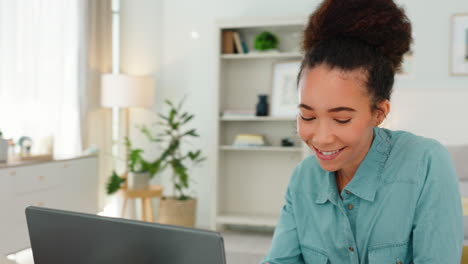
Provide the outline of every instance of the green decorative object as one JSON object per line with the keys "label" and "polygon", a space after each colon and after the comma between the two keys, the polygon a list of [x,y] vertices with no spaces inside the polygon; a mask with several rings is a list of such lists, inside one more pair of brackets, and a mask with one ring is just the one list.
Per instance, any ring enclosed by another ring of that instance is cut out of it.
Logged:
{"label": "green decorative object", "polygon": [[265,31],[256,36],[254,43],[255,50],[264,51],[278,48],[279,40],[273,33]]}
{"label": "green decorative object", "polygon": [[[201,150],[187,151],[182,151],[182,147],[189,137],[199,137],[195,129],[182,130],[188,123],[193,119],[194,115],[182,111],[183,99],[176,107],[171,101],[167,100],[165,102],[170,108],[167,114],[159,114],[161,121],[157,122],[158,127],[156,131],[160,132],[154,135],[146,126],[139,127],[141,132],[152,142],[156,143],[159,148],[163,150],[161,155],[156,160],[151,162],[142,158],[143,149],[133,149],[130,140],[126,137],[126,145],[129,150],[128,157],[128,168],[130,172],[140,173],[149,171],[151,179],[156,173],[164,171],[169,166],[172,170],[172,181],[174,188],[174,197],[178,200],[187,200],[192,199],[187,193],[190,186],[189,182],[190,178],[188,173],[189,165],[195,165],[200,163],[207,158],[201,157]],[[107,184],[107,193],[112,194],[118,191],[122,185],[126,180],[124,177],[120,177],[114,170]]]}
{"label": "green decorative object", "polygon": [[132,149],[131,143],[129,139],[126,137],[126,145],[129,150],[128,165],[130,173],[131,172],[141,173],[144,172],[149,172],[150,176],[150,178],[153,178],[156,173],[160,170],[161,161],[157,160],[152,162],[146,161],[142,156],[143,150],[141,149]]}
{"label": "green decorative object", "polygon": [[[129,172],[138,173],[148,172],[150,177],[153,178],[156,173],[160,170],[161,160],[156,160],[152,162],[146,160],[142,157],[143,149],[133,149],[130,141],[127,136],[125,139],[125,144],[128,150],[128,166]],[[107,188],[107,194],[112,194],[118,191],[123,183],[128,179],[119,176],[114,170],[111,176],[108,181],[106,188]]]}
{"label": "green decorative object", "polygon": [[123,183],[124,183],[126,179],[122,177],[119,177],[118,175],[114,170],[111,176],[112,177],[110,177],[106,186],[107,192],[107,194],[112,194],[118,191]]}
{"label": "green decorative object", "polygon": [[145,134],[150,141],[155,142],[162,145],[164,150],[159,158],[161,171],[168,167],[172,168],[172,182],[174,189],[174,197],[178,200],[188,200],[192,198],[187,194],[189,187],[190,178],[188,172],[189,166],[199,164],[207,158],[201,157],[201,150],[185,151],[186,147],[183,143],[188,143],[188,138],[199,137],[195,129],[190,129],[184,130],[183,127],[189,123],[193,119],[194,115],[182,111],[183,99],[176,107],[171,101],[167,100],[165,102],[169,107],[167,115],[159,114],[161,120],[157,123],[160,127],[155,131],[162,131],[154,136],[146,126],[141,126],[141,131]]}

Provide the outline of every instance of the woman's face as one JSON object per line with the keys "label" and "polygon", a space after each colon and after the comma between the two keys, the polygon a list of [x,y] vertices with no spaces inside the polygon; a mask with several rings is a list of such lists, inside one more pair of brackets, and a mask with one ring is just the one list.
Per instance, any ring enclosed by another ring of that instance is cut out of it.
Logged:
{"label": "woman's face", "polygon": [[[382,115],[377,111],[371,111],[370,103],[371,101],[364,85],[366,76],[360,71],[344,72],[337,69],[332,70],[324,64],[303,72],[299,87],[299,112],[297,117],[298,133],[300,137],[315,153],[320,166],[326,171],[340,171],[344,173],[353,175],[369,150],[373,136],[373,127],[380,123]],[[384,106],[385,116],[389,109],[388,101],[379,104]]]}

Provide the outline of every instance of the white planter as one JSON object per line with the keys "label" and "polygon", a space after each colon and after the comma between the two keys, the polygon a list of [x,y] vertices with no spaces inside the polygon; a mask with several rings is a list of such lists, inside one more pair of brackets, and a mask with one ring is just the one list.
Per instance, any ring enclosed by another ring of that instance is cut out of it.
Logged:
{"label": "white planter", "polygon": [[135,190],[148,189],[149,185],[150,178],[150,174],[147,172],[143,172],[137,173],[133,172],[129,172],[128,175],[127,183],[128,185],[128,189]]}
{"label": "white planter", "polygon": [[2,138],[0,138],[0,162],[5,162],[7,161],[8,153],[8,141]]}

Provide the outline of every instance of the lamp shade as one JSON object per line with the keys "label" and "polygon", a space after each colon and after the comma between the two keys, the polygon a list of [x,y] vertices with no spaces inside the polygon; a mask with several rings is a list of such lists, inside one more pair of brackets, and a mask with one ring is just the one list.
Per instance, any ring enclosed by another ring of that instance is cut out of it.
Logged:
{"label": "lamp shade", "polygon": [[101,105],[105,107],[120,107],[124,108],[129,107],[152,107],[154,97],[153,80],[151,77],[139,77],[120,74],[104,74],[101,79]]}

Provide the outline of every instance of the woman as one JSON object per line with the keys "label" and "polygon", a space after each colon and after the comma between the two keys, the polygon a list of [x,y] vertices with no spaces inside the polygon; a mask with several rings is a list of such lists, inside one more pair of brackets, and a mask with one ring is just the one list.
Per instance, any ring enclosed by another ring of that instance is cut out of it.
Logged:
{"label": "woman", "polygon": [[[452,162],[446,149],[436,141],[404,132],[378,128],[390,111],[390,97],[395,73],[401,66],[403,54],[408,51],[411,40],[411,25],[403,10],[391,0],[325,0],[311,16],[304,34],[303,48],[305,55],[298,78],[299,100],[299,112],[297,120],[299,137],[316,153],[301,162],[293,173],[285,197],[286,202],[274,234],[271,248],[262,263],[314,263],[344,263],[366,264],[415,263],[455,264],[460,262],[463,239],[462,212],[457,180]],[[435,122],[427,117],[427,122]]]}

